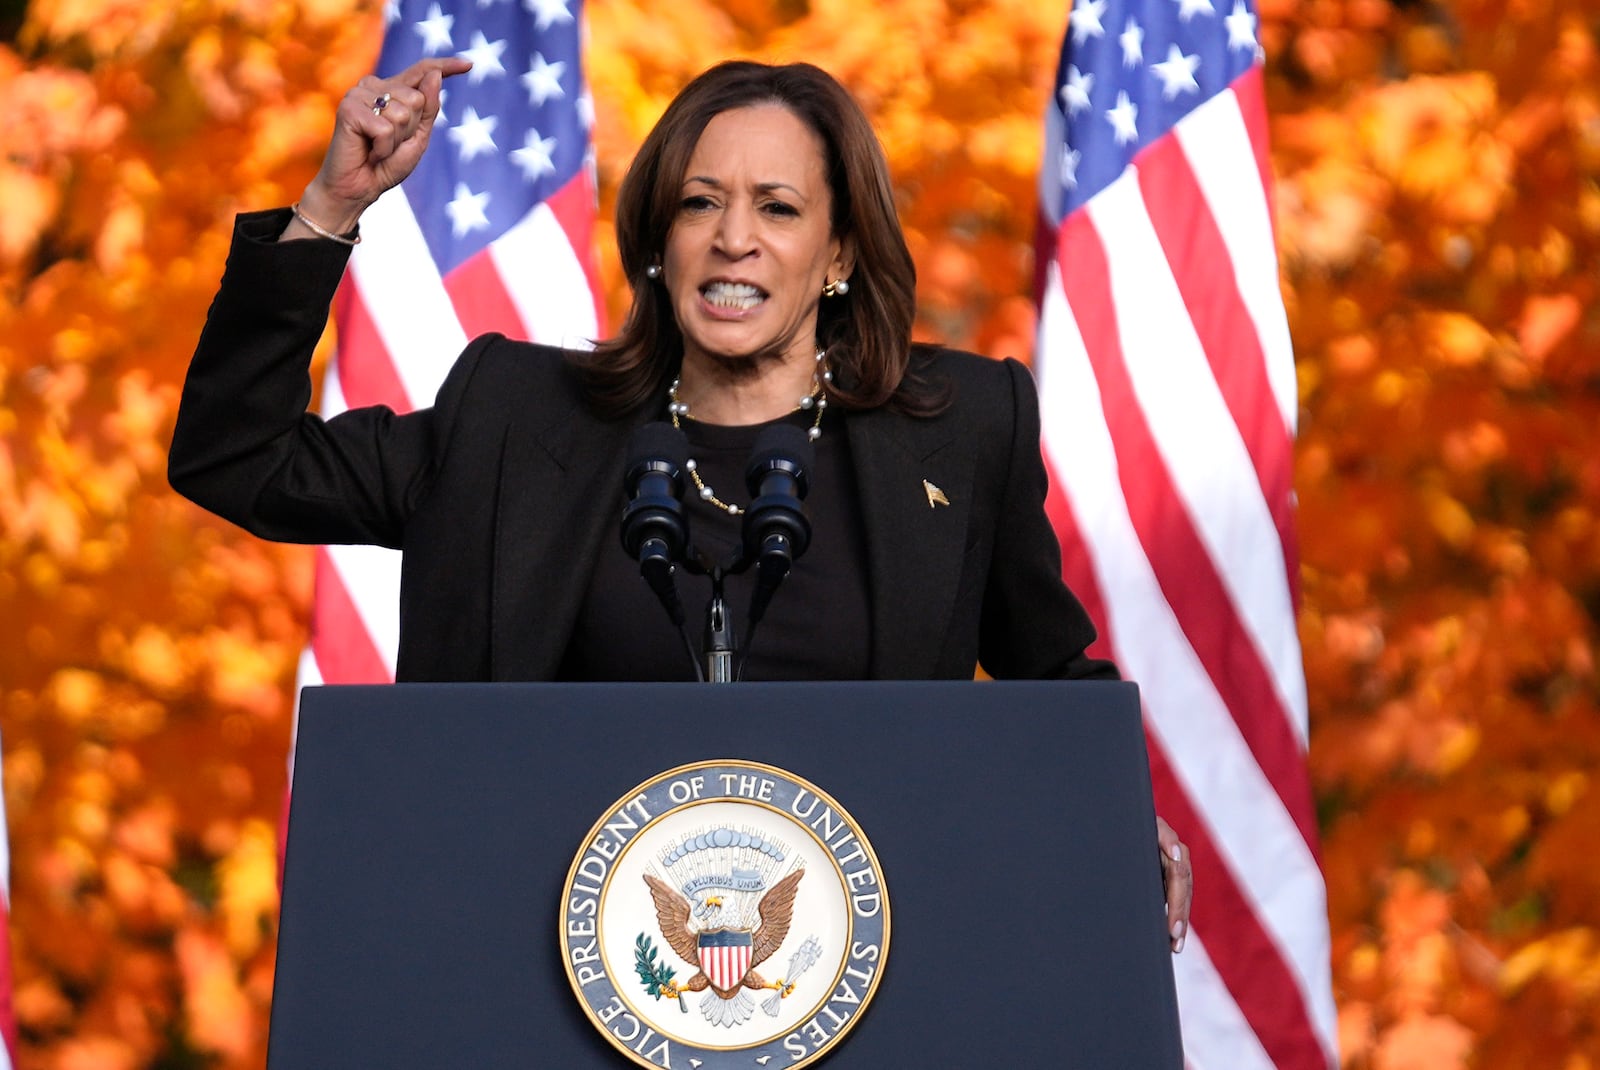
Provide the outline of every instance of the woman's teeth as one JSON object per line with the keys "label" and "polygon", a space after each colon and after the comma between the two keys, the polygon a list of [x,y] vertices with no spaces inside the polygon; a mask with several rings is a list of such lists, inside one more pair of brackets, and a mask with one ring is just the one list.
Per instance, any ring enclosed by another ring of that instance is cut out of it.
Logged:
{"label": "woman's teeth", "polygon": [[702,295],[708,303],[716,307],[741,310],[746,310],[754,307],[764,299],[764,295],[760,289],[750,284],[718,282],[709,285],[702,290]]}

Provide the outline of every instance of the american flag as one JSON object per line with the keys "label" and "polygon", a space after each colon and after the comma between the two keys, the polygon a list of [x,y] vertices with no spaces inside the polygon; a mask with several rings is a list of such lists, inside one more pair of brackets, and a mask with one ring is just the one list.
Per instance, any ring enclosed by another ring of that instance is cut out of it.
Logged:
{"label": "american flag", "polygon": [[1047,505],[1064,547],[1064,575],[1100,625],[1102,647],[1142,689],[1157,807],[1191,847],[1197,883],[1190,936],[1175,961],[1187,1063],[1195,1068],[1322,1068],[1337,1064],[1325,891],[1306,769],[1307,701],[1296,628],[1297,570],[1291,476],[1297,401],[1293,355],[1280,293],[1270,210],[1261,52],[1255,10],[1248,0],[1078,0],[1069,16],[1047,127],[1041,190],[1038,369],[1051,494]]}
{"label": "american flag", "polygon": [[[402,186],[384,195],[362,218],[363,243],[356,249],[333,305],[338,348],[324,379],[322,410],[327,417],[350,407],[384,404],[401,413],[431,403],[455,356],[471,337],[490,331],[557,345],[582,346],[599,335],[603,301],[593,262],[591,238],[596,199],[592,142],[593,108],[581,67],[582,0],[390,0],[384,11],[386,34],[376,73],[394,75],[424,57],[458,55],[473,61],[471,72],[446,80],[442,108],[423,161]],[[311,643],[300,664],[300,684],[388,682],[394,678],[398,633],[399,553],[367,545],[318,548]]]}

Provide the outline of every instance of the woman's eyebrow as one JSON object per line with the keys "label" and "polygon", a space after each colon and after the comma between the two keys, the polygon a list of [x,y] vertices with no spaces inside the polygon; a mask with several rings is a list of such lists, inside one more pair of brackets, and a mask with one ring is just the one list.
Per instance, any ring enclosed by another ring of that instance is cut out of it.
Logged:
{"label": "woman's eyebrow", "polygon": [[[756,189],[760,192],[769,192],[781,189],[789,192],[798,197],[804,197],[799,189],[786,182],[770,181],[756,184]],[[684,185],[697,182],[720,190],[724,188],[723,184],[716,179],[708,176],[685,176]]]}

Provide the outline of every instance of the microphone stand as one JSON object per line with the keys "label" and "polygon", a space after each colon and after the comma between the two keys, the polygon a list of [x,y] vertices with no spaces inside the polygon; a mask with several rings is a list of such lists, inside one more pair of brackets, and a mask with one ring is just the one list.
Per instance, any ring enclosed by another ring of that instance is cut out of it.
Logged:
{"label": "microphone stand", "polygon": [[712,683],[728,683],[734,681],[735,638],[724,597],[723,582],[726,573],[722,566],[715,566],[708,572],[712,585],[712,594],[707,606],[704,645],[706,665],[705,681]]}
{"label": "microphone stand", "polygon": [[714,564],[702,551],[692,548],[682,563],[685,570],[691,574],[707,576],[711,582],[711,595],[707,603],[703,645],[704,681],[711,683],[729,683],[735,681],[736,637],[724,595],[724,582],[727,576],[740,573],[750,566],[741,549],[737,547],[728,559]]}

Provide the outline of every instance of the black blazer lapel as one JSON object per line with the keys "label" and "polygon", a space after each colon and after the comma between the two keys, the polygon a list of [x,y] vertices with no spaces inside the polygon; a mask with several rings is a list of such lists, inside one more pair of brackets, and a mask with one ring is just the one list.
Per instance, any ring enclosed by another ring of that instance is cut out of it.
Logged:
{"label": "black blazer lapel", "polygon": [[971,451],[961,449],[950,425],[944,420],[917,420],[881,410],[850,414],[846,422],[866,535],[872,618],[871,676],[882,679],[929,678],[940,676],[939,659],[949,633],[953,603],[959,586],[971,512],[973,459]]}
{"label": "black blazer lapel", "polygon": [[556,675],[601,545],[614,544],[621,507],[620,490],[628,436],[640,420],[605,423],[576,403],[545,423],[517,423],[508,431],[502,457],[496,528],[491,627],[491,680],[550,680]]}

